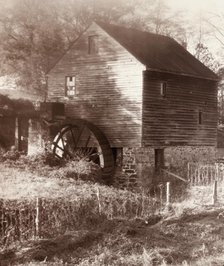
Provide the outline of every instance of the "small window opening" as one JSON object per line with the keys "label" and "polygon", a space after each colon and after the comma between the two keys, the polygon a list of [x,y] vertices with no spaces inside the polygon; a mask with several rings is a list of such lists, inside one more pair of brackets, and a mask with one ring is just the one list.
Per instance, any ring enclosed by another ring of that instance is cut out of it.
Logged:
{"label": "small window opening", "polygon": [[76,95],[76,83],[75,76],[68,76],[67,75],[66,80],[65,95],[69,97],[72,97]]}
{"label": "small window opening", "polygon": [[198,113],[198,123],[200,126],[203,122],[203,113],[204,112],[200,111]]}
{"label": "small window opening", "polygon": [[166,82],[162,82],[160,86],[160,92],[161,96],[165,98],[167,95],[167,83]]}
{"label": "small window opening", "polygon": [[91,35],[93,36],[88,36],[88,54],[97,54],[98,52],[98,36],[96,35]]}

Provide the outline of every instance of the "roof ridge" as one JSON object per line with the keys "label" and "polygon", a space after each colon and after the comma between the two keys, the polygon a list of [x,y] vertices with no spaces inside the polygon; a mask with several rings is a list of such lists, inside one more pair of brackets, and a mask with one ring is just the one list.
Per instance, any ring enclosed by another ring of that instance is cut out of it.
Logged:
{"label": "roof ridge", "polygon": [[111,23],[107,23],[102,21],[95,20],[97,21],[93,21],[100,26],[103,25],[105,26],[121,28],[122,29],[135,31],[140,33],[144,33],[147,34],[166,38],[174,40],[172,37],[162,34],[160,34],[152,32],[145,30],[135,29],[137,28],[123,26]]}
{"label": "roof ridge", "polygon": [[[173,38],[168,36],[144,31],[138,29],[130,28],[97,20],[92,22],[104,31],[119,43],[142,64],[146,66],[149,69],[153,69],[158,71],[174,73],[181,75],[185,75],[214,80],[218,80],[218,76],[213,71],[207,67]],[[83,33],[88,30],[88,26],[83,32],[71,45],[60,58],[59,58],[48,72],[49,73],[72,47],[81,38]]]}
{"label": "roof ridge", "polygon": [[166,71],[178,73],[183,75],[184,74],[201,77],[203,76],[206,79],[213,79],[217,80],[218,78],[216,74],[212,70],[206,66],[172,37],[140,30],[103,22],[95,21],[95,23],[108,33],[112,37],[115,39],[123,46],[143,64],[149,68],[156,69],[162,71]]}

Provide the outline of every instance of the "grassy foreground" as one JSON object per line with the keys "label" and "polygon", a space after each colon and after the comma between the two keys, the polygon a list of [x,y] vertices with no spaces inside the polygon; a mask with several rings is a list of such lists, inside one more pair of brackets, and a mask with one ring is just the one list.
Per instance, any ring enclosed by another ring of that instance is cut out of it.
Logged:
{"label": "grassy foreground", "polygon": [[94,266],[109,265],[113,266],[126,265],[140,266],[155,265],[224,265],[224,207],[220,206],[216,207],[207,204],[204,208],[199,204],[198,191],[192,192],[191,198],[181,203],[174,205],[170,212],[162,210],[158,213],[155,201],[149,197],[147,202],[139,195],[126,191],[119,190],[101,185],[68,178],[58,178],[58,176],[33,173],[29,170],[12,167],[8,164],[0,164],[0,198],[7,200],[12,199],[22,200],[26,199],[33,200],[37,197],[49,198],[55,200],[63,198],[84,204],[95,201],[91,211],[95,214],[94,221],[90,221],[92,217],[85,215],[85,220],[89,222],[74,228],[73,229],[51,239],[30,240],[22,243],[18,242],[0,251],[0,265],[63,265]]}

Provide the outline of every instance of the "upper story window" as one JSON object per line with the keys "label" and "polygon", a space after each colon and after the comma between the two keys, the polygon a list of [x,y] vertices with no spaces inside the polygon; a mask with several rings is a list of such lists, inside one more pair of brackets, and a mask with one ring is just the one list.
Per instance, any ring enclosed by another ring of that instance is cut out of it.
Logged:
{"label": "upper story window", "polygon": [[167,95],[167,82],[161,82],[160,85],[160,95],[165,98]]}
{"label": "upper story window", "polygon": [[90,35],[92,36],[88,36],[88,54],[97,54],[98,52],[98,36],[96,35]]}
{"label": "upper story window", "polygon": [[72,97],[76,95],[76,91],[75,76],[66,76],[66,82],[65,91],[65,95],[69,97]]}
{"label": "upper story window", "polygon": [[200,111],[198,113],[198,123],[200,126],[203,122],[203,113],[204,112]]}

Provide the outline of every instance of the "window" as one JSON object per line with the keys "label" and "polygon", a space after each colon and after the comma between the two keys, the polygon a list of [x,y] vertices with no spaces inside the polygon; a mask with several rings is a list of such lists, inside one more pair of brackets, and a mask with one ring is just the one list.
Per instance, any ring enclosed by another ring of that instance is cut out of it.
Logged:
{"label": "window", "polygon": [[68,76],[67,75],[66,80],[65,95],[69,97],[72,97],[76,95],[76,90],[75,77],[73,76]]}
{"label": "window", "polygon": [[96,35],[91,35],[93,36],[88,36],[88,54],[97,54],[98,52],[98,36]]}
{"label": "window", "polygon": [[198,113],[198,123],[200,126],[203,122],[203,113],[204,112],[200,111]]}
{"label": "window", "polygon": [[167,83],[165,82],[161,82],[160,87],[160,92],[161,96],[165,98],[167,94]]}

